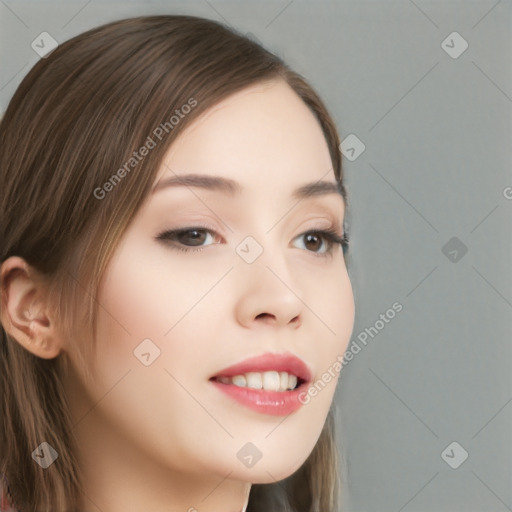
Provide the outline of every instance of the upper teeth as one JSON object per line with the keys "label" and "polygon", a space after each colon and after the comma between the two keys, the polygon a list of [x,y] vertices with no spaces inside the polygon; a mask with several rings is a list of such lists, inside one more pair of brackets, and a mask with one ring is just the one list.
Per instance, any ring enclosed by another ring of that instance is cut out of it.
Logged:
{"label": "upper teeth", "polygon": [[297,376],[289,374],[286,372],[269,371],[265,372],[251,372],[231,377],[220,377],[216,380],[226,384],[233,384],[240,387],[246,387],[254,389],[263,389],[271,391],[280,391],[293,390],[297,384]]}

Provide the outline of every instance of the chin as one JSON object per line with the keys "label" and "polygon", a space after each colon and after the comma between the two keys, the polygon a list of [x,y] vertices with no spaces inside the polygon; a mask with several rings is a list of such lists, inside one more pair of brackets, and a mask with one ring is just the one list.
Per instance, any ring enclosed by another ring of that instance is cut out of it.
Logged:
{"label": "chin", "polygon": [[283,465],[282,461],[269,462],[265,465],[256,464],[255,466],[244,471],[239,475],[239,479],[248,481],[254,484],[271,484],[285,479],[289,477],[299,470],[307,458],[307,456],[302,460]]}

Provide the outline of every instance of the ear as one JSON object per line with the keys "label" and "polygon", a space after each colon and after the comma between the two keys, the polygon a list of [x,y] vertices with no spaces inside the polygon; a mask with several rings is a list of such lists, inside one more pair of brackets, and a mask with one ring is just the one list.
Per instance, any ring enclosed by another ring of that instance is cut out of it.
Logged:
{"label": "ear", "polygon": [[45,290],[40,279],[37,279],[37,271],[27,264],[25,260],[15,255],[5,260],[0,267],[1,311],[1,320],[4,330],[26,349],[36,356],[46,359],[55,358],[63,348],[57,327],[51,320],[48,315]]}

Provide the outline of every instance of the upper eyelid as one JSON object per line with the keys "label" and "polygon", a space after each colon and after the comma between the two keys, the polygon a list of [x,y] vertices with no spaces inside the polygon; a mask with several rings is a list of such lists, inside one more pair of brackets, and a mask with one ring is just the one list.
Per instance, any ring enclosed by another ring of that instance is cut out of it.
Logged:
{"label": "upper eyelid", "polygon": [[[214,239],[219,237],[224,238],[215,228],[202,224],[198,224],[194,225],[165,229],[154,237],[157,240],[165,239],[167,234],[175,234],[185,233],[196,230],[209,232]],[[318,233],[328,231],[332,231],[336,233],[338,237],[342,239],[348,244],[348,234],[343,227],[340,231],[335,223],[332,223],[328,226],[322,226],[324,227],[317,226],[302,230],[292,239],[294,240],[297,238],[309,233]],[[218,245],[215,242],[210,245]]]}
{"label": "upper eyelid", "polygon": [[[339,213],[336,214],[327,208],[321,208],[319,213],[301,222],[301,225],[311,222],[315,223],[316,225],[305,231],[316,229],[320,230],[334,228],[342,234],[345,229],[345,224],[346,220],[345,215],[342,216],[340,221]],[[184,231],[196,228],[207,229],[219,234],[223,229],[222,227],[219,229],[212,224],[207,220],[204,221],[199,219],[197,220],[192,219],[182,221],[181,224],[176,227],[165,229],[165,231]],[[228,226],[228,229],[232,234],[233,230]],[[329,225],[324,227],[323,223],[329,223]],[[316,226],[321,223],[323,226]]]}
{"label": "upper eyelid", "polygon": [[[292,217],[303,218],[302,221],[317,220],[324,220],[331,221],[335,227],[339,226],[343,227],[346,217],[346,212],[345,207],[342,208],[327,201],[328,197],[327,196],[320,198],[312,198],[307,202],[297,205],[297,203],[289,208],[285,206],[281,214],[283,218],[281,222],[284,222],[285,217]],[[179,211],[185,217],[190,215],[189,219],[184,218],[178,223],[185,223],[189,226],[197,227],[205,222],[210,222],[224,224],[230,232],[234,231],[229,226],[230,222],[226,223],[224,219],[226,212],[228,217],[233,211],[225,201],[222,206],[227,207],[225,212],[221,215],[217,215],[210,207],[207,212],[202,210],[204,205],[198,205],[184,204],[185,208],[178,207],[179,203],[176,206],[176,213]],[[271,226],[277,224],[271,220],[270,222]],[[163,209],[161,215],[166,215]],[[169,211],[171,214],[171,220],[174,215]],[[212,225],[211,229],[216,229]],[[197,222],[197,226],[193,225]]]}
{"label": "upper eyelid", "polygon": [[[196,230],[204,231],[208,231],[217,236],[222,236],[218,229],[210,225],[201,223],[193,223],[189,225],[172,228],[163,229],[161,233],[173,232],[178,233],[191,231]],[[311,232],[328,230],[332,229],[339,232],[340,237],[347,234],[343,223],[341,224],[341,228],[340,230],[338,222],[333,222],[329,218],[329,225],[323,226],[316,225],[306,229],[301,230],[301,231],[297,236],[303,235],[303,234]],[[321,221],[317,220],[317,224]]]}

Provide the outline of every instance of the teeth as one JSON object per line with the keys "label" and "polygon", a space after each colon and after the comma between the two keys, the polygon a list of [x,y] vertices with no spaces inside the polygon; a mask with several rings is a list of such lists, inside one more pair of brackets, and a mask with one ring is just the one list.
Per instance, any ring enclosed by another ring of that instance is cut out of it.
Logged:
{"label": "teeth", "polygon": [[247,387],[255,389],[262,389],[263,385],[262,378],[262,374],[253,372],[251,372],[246,374],[247,383]]}
{"label": "teeth", "polygon": [[231,377],[220,377],[216,380],[225,384],[233,384],[240,387],[246,387],[254,389],[264,389],[270,391],[280,391],[293,390],[297,384],[297,376],[289,374],[286,372],[269,371],[267,372],[249,372],[245,374],[238,375]]}
{"label": "teeth", "polygon": [[246,387],[247,385],[247,380],[245,376],[243,375],[238,375],[231,378],[227,377],[224,378],[226,379],[228,384],[232,382],[234,384],[237,386],[242,387]]}
{"label": "teeth", "polygon": [[267,390],[278,391],[281,384],[280,379],[280,375],[277,371],[267,372],[263,373],[263,388]]}
{"label": "teeth", "polygon": [[287,389],[288,385],[289,376],[287,372],[280,372],[280,384],[279,391],[284,391]]}

